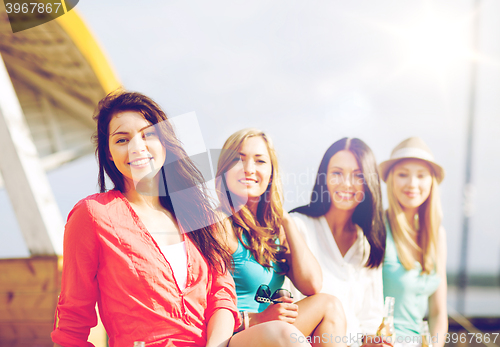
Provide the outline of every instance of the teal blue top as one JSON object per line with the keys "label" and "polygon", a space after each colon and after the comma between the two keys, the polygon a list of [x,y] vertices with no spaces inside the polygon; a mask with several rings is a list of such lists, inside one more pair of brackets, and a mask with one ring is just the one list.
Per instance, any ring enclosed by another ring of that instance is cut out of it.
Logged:
{"label": "teal blue top", "polygon": [[[270,269],[263,266],[258,263],[250,251],[246,248],[238,240],[238,247],[236,251],[232,256],[234,263],[234,267],[232,274],[235,282],[237,298],[237,304],[238,310],[243,310],[251,312],[261,312],[270,304],[259,303],[254,300],[255,295],[257,290],[261,284],[267,284],[271,291],[271,295],[277,289],[281,288],[284,282],[284,275],[280,275],[275,271],[279,271],[276,264],[274,269]],[[246,237],[242,235],[243,242],[247,243]]]}
{"label": "teal blue top", "polygon": [[415,267],[411,270],[406,270],[399,260],[395,244],[390,226],[386,223],[387,234],[385,256],[383,266],[383,285],[384,297],[390,296],[395,298],[394,317],[394,323],[397,336],[409,336],[420,335],[420,329],[421,323],[428,309],[428,299],[437,289],[440,282],[440,277],[434,271],[430,274],[421,274],[422,268],[420,263],[416,260]]}

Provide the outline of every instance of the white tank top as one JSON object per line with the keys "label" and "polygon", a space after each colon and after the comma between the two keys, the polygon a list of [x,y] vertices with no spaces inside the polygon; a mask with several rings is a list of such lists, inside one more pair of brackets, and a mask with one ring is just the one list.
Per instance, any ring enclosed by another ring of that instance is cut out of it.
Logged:
{"label": "white tank top", "polygon": [[173,272],[174,277],[177,283],[180,290],[184,290],[186,286],[187,276],[187,255],[184,241],[179,243],[166,246],[160,246],[160,248],[165,257],[170,264]]}

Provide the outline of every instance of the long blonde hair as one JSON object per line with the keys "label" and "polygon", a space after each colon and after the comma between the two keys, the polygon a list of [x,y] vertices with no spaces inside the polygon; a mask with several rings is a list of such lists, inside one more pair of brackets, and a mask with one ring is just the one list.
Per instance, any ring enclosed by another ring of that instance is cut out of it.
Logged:
{"label": "long blonde hair", "polygon": [[[419,206],[415,226],[410,225],[398,200],[393,191],[394,175],[394,169],[391,169],[387,179],[387,189],[389,205],[387,212],[387,217],[391,228],[399,259],[402,265],[408,270],[414,269],[415,260],[410,250],[415,249],[421,254],[422,273],[426,274],[430,274],[434,269],[436,272],[439,266],[438,257],[439,230],[441,225],[442,216],[442,212],[437,179],[431,169],[432,181],[431,190],[428,198]],[[417,242],[414,241],[410,235],[415,228],[418,231]]]}
{"label": "long blonde hair", "polygon": [[[283,210],[282,203],[282,186],[279,173],[277,157],[272,141],[263,131],[253,128],[247,128],[236,132],[229,137],[224,144],[218,162],[216,184],[217,195],[221,204],[220,209],[230,217],[235,234],[245,248],[249,249],[259,264],[265,267],[271,268],[273,262],[284,262],[282,254],[286,251],[285,247],[281,246],[276,242],[279,238]],[[252,137],[261,137],[266,144],[269,154],[272,167],[272,171],[269,184],[265,192],[261,195],[255,215],[246,207],[233,206],[229,190],[226,182],[225,175],[234,164],[234,159],[239,157],[239,151],[244,141]],[[245,234],[246,241],[242,239]]]}

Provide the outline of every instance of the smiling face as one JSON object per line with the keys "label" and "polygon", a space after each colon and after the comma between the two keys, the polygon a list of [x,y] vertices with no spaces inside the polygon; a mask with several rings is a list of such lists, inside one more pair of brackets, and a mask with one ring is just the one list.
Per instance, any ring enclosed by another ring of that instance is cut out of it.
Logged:
{"label": "smiling face", "polygon": [[330,208],[334,208],[344,210],[354,210],[364,199],[364,180],[362,171],[354,155],[349,150],[341,150],[331,157],[327,169],[326,178],[327,186],[331,201]]}
{"label": "smiling face", "polygon": [[145,178],[154,178],[164,164],[166,156],[166,151],[159,138],[157,131],[154,126],[143,117],[139,112],[133,111],[126,111],[115,114],[109,124],[109,151],[110,159],[123,176],[125,181],[137,183]]}
{"label": "smiling face", "polygon": [[266,190],[270,181],[272,170],[272,165],[268,149],[265,140],[260,136],[254,136],[244,140],[239,150],[240,157],[235,159],[235,165],[226,172],[226,180],[229,191],[244,201],[248,200],[247,205],[256,206],[261,196]]}
{"label": "smiling face", "polygon": [[417,159],[407,159],[397,162],[392,169],[393,173],[393,188],[394,194],[404,210],[411,209],[416,209],[426,201],[430,194],[432,185],[432,172],[429,166],[425,161]]}

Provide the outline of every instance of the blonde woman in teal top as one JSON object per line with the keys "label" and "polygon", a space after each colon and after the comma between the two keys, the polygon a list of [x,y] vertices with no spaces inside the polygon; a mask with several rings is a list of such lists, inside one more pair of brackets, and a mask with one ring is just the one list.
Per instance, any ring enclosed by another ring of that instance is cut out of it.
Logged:
{"label": "blonde woman in teal top", "polygon": [[441,224],[441,207],[438,190],[438,185],[444,177],[444,169],[435,162],[431,152],[421,138],[414,137],[403,141],[393,151],[390,159],[380,164],[380,171],[383,179],[387,184],[389,207],[386,214],[387,237],[383,273],[384,296],[395,297],[394,320],[397,342],[408,343],[411,339],[405,337],[419,335],[422,321],[427,311],[434,347],[443,347],[448,329],[447,306],[446,251],[446,241],[445,232]]}

